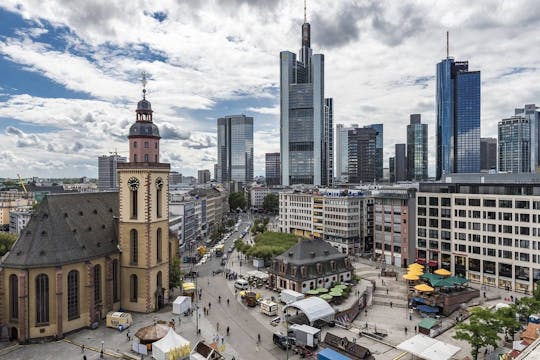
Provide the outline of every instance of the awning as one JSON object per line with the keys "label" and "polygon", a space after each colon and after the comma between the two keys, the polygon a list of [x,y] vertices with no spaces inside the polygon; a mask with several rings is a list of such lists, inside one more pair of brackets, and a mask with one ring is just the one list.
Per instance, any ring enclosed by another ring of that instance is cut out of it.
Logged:
{"label": "awning", "polygon": [[401,343],[397,347],[398,349],[419,357],[423,359],[436,360],[450,360],[461,348],[436,340],[424,335],[419,334]]}
{"label": "awning", "polygon": [[424,273],[424,274],[420,276],[423,280],[424,279],[428,280],[431,285],[435,284],[433,283],[441,279],[442,277],[438,275],[431,273]]}
{"label": "awning", "polygon": [[426,263],[426,259],[424,258],[417,258],[416,263],[420,264],[422,265]]}
{"label": "awning", "polygon": [[308,298],[297,301],[285,306],[283,309],[284,314],[288,308],[292,307],[301,310],[306,316],[311,324],[317,320],[331,321],[334,320],[335,310],[324,300],[318,297],[313,296]]}
{"label": "awning", "polygon": [[435,314],[439,312],[440,311],[438,307],[434,307],[426,305],[419,305],[418,307],[417,305],[417,310],[426,313],[431,313]]}
{"label": "awning", "polygon": [[431,267],[436,267],[438,266],[438,262],[434,260],[429,260],[428,265]]}
{"label": "awning", "polygon": [[425,303],[425,300],[423,298],[417,297],[412,297],[412,300],[415,302],[423,304]]}

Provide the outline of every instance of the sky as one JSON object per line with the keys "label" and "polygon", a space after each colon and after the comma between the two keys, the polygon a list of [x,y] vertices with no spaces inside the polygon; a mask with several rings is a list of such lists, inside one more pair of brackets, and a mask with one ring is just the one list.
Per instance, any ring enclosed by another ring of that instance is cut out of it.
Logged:
{"label": "sky", "polygon": [[[29,176],[54,177],[97,177],[97,157],[114,151],[127,156],[129,127],[135,120],[135,107],[141,96],[140,72],[148,72],[147,98],[152,104],[154,119],[161,132],[161,160],[185,175],[195,175],[198,169],[212,169],[216,160],[216,118],[241,113],[254,117],[255,175],[264,175],[264,153],[279,151],[279,51],[286,50],[297,52],[301,43],[303,0],[233,0],[137,1],[0,0],[0,177]],[[310,1],[307,5],[307,18],[311,25],[313,52],[325,54],[325,96],[334,98],[334,124],[384,124],[385,168],[396,143],[406,143],[406,127],[411,113],[420,113],[429,133],[429,171],[434,175],[435,151],[435,64],[446,57],[446,31],[450,31],[450,55],[457,60],[469,60],[469,70],[480,70],[482,82],[481,136],[497,137],[497,121],[512,116],[515,108],[540,101],[540,59],[537,55],[540,2],[534,0],[512,1]]]}

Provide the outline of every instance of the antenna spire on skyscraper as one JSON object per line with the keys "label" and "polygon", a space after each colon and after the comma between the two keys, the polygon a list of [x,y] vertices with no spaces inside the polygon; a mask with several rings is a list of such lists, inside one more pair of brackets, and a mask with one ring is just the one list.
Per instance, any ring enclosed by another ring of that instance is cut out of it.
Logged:
{"label": "antenna spire on skyscraper", "polygon": [[447,31],[446,34],[446,41],[447,39],[446,43],[447,57],[448,60],[449,56],[449,31]]}
{"label": "antenna spire on skyscraper", "polygon": [[304,0],[304,23],[308,22],[307,21],[307,10],[306,1],[308,0]]}

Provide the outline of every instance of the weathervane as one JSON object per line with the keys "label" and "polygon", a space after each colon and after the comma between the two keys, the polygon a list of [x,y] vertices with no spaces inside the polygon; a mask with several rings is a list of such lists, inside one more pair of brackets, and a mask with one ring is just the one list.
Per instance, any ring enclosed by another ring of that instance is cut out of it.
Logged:
{"label": "weathervane", "polygon": [[143,69],[141,76],[141,82],[143,86],[143,99],[145,99],[146,89],[147,80],[146,75],[146,73]]}

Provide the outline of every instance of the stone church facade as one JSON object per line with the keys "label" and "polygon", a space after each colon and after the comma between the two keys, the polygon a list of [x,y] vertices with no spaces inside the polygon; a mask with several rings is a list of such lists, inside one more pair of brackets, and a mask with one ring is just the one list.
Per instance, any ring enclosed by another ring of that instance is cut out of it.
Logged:
{"label": "stone church facade", "polygon": [[159,162],[159,130],[152,120],[152,110],[143,88],[143,99],[137,104],[136,121],[131,127],[128,138],[130,145],[130,163],[118,164],[119,192],[63,194],[47,196],[37,208],[27,226],[11,249],[0,261],[0,325],[7,328],[11,339],[24,343],[45,338],[61,338],[67,333],[83,328],[95,326],[110,311],[121,309],[137,312],[152,312],[162,307],[168,299],[169,259],[177,255],[178,241],[168,233],[168,185],[170,165]]}

